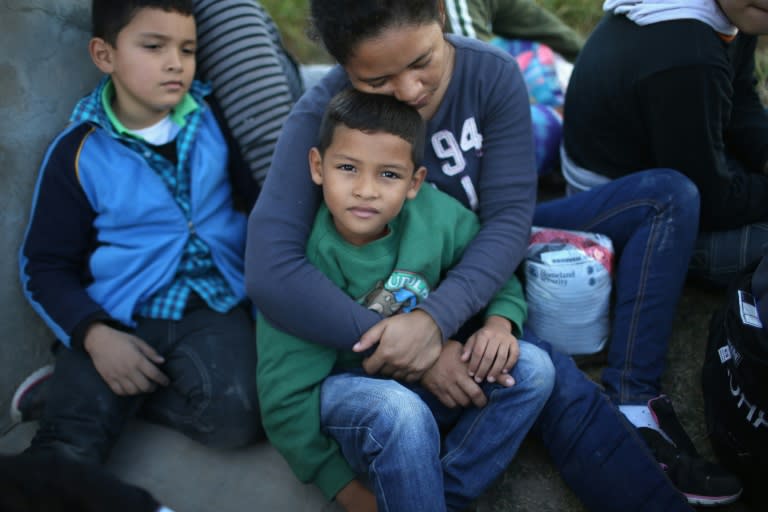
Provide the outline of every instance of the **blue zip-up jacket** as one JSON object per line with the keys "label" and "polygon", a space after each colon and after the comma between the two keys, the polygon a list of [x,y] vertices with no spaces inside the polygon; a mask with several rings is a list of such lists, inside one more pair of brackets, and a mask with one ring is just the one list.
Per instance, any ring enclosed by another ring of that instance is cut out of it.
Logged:
{"label": "blue zip-up jacket", "polygon": [[33,199],[31,216],[20,252],[20,272],[25,295],[61,342],[68,346],[81,346],[86,329],[96,320],[128,327],[134,326],[133,314],[137,305],[172,281],[190,233],[195,232],[210,248],[214,263],[236,295],[244,299],[243,266],[246,220],[243,213],[235,211],[227,167],[228,148],[214,116],[199,97],[195,97],[200,107],[201,119],[189,150],[191,186],[191,220],[187,220],[168,189],[143,155],[128,147],[93,119],[72,123],[52,142],[45,154]]}

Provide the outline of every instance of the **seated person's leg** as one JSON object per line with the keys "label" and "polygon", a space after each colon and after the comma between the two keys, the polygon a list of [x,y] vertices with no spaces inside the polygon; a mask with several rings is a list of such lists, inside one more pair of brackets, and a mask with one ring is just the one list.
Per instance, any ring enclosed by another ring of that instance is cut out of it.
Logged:
{"label": "seated person's leg", "polygon": [[354,471],[367,477],[371,490],[375,493],[379,510],[445,510],[442,469],[439,460],[440,434],[436,423],[427,405],[413,392],[394,380],[373,378],[358,374],[341,373],[330,376],[323,382],[321,390],[321,420],[324,433],[334,438],[339,444],[343,454]]}
{"label": "seated person's leg", "polygon": [[39,427],[26,452],[34,454],[54,454],[84,462],[98,464],[104,462],[122,430],[126,421],[140,405],[142,397],[119,396],[114,394],[95,368],[88,354],[83,351],[69,349],[60,345],[57,349],[55,369],[50,381]]}
{"label": "seated person's leg", "polygon": [[[672,511],[690,509],[685,499],[672,485],[633,428],[594,383],[579,370],[571,358],[551,349],[547,342],[539,342],[541,347],[548,350],[555,367],[555,383],[553,391],[532,431],[539,436],[564,480],[589,510],[612,511],[620,512],[657,510]],[[526,331],[524,338],[535,343],[535,337]]]}
{"label": "seated person's leg", "polygon": [[[483,408],[470,407],[462,410],[458,419],[445,437],[442,459],[442,464],[445,480],[446,501],[450,510],[464,510],[490,486],[510,464],[549,396],[555,379],[553,366],[548,356],[544,351],[525,341],[520,341],[520,354],[517,362],[510,373],[515,380],[515,386],[509,387],[485,382],[482,387],[489,401]],[[437,418],[454,416],[458,409],[449,409],[431,399],[433,413]]]}
{"label": "seated person's leg", "polygon": [[695,245],[691,261],[689,275],[694,278],[702,280],[715,285],[724,287],[734,280],[738,273],[750,263],[763,256],[765,249],[768,245],[768,222],[759,222],[730,230],[704,232],[700,233]]}
{"label": "seated person's leg", "polygon": [[[607,366],[602,377],[606,393],[635,427],[650,427],[660,430],[646,404],[661,393],[661,380],[674,318],[698,226],[699,200],[695,186],[681,174],[671,170],[658,169],[632,174],[560,200],[545,203],[537,208],[534,224],[598,232],[610,237],[619,256],[615,284],[616,293]],[[718,467],[695,456],[691,458],[678,447],[660,445],[661,436],[650,438],[643,431],[645,439],[652,439],[651,447],[677,488],[694,502],[703,496],[708,500],[733,500],[740,491],[740,484]],[[686,457],[692,463],[682,472],[670,466]],[[595,409],[594,417],[601,423],[609,424],[607,413],[602,420]],[[617,446],[630,441],[617,437]],[[560,410],[568,405],[567,401],[553,409]],[[643,479],[626,478],[641,484]]]}
{"label": "seated person's leg", "polygon": [[210,309],[200,300],[192,307],[188,307],[183,319],[177,322],[145,319],[140,321],[137,334],[150,339],[160,336],[166,338],[167,350],[158,349],[166,359],[161,368],[172,382],[167,388],[158,388],[146,402],[140,413],[148,419],[169,426],[204,444],[224,448],[232,448],[245,445],[263,435],[259,413],[256,389],[256,354],[254,324],[247,309],[239,306],[224,315]]}
{"label": "seated person's leg", "polygon": [[541,226],[599,232],[612,239],[618,260],[614,284],[615,298],[607,367],[602,377],[606,392],[616,404],[641,403],[660,394],[661,378],[676,308],[684,281],[698,221],[698,194],[694,185],[680,173],[662,169],[632,174],[568,197],[540,204],[535,211],[534,224]]}
{"label": "seated person's leg", "polygon": [[[739,272],[752,262],[763,256],[765,248],[768,247],[768,219],[762,219],[766,222],[757,222],[729,230],[711,231],[701,231],[696,241],[690,265],[689,276],[715,285],[724,287],[734,280]],[[737,176],[748,172],[741,163],[733,159],[728,159],[728,168]]]}

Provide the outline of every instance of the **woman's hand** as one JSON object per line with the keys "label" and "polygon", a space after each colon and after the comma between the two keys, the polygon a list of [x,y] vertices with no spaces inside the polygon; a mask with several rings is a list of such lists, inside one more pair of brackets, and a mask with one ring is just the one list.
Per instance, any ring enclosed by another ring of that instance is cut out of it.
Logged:
{"label": "woman's hand", "polygon": [[364,352],[378,343],[377,347],[372,355],[364,360],[363,366],[368,374],[381,374],[397,379],[411,382],[419,380],[427,369],[433,365],[440,355],[442,344],[442,333],[430,315],[418,309],[408,313],[395,315],[382,320],[365,332],[358,343],[352,348],[356,352]]}

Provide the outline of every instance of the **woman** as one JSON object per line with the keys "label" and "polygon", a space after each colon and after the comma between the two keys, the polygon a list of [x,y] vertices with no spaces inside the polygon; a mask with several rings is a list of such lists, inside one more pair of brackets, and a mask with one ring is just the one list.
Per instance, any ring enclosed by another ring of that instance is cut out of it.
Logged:
{"label": "woman", "polygon": [[[414,381],[434,364],[441,364],[441,345],[488,302],[500,285],[509,278],[524,256],[535,205],[536,179],[527,91],[512,57],[483,43],[443,33],[442,3],[438,0],[312,0],[311,6],[315,27],[329,52],[341,63],[299,101],[284,125],[262,193],[250,217],[246,263],[247,289],[258,308],[276,326],[299,337],[332,347],[365,350],[379,343],[364,365],[366,371]],[[428,299],[412,312],[382,319],[343,294],[305,259],[305,246],[320,199],[320,190],[311,182],[305,155],[313,144],[323,110],[334,93],[350,85],[363,91],[391,95],[417,108],[428,124],[426,165],[429,170],[428,180],[478,213],[483,227],[462,258]],[[541,206],[538,214],[549,226],[603,229],[627,255],[619,263],[616,331],[624,335],[642,328],[643,350],[663,357],[696,226],[698,207],[696,191],[679,173],[659,171],[621,179],[594,191],[571,207],[571,198]],[[534,429],[545,444],[564,478],[590,510],[688,510],[686,500],[675,490],[618,411],[578,369],[569,357],[550,351],[557,373],[555,389]],[[468,373],[451,374],[438,383],[421,382],[445,403],[483,406],[481,389]],[[618,379],[633,377],[633,365],[622,371],[627,342],[613,340],[612,361]],[[657,380],[662,370],[654,367],[648,380]],[[664,194],[647,195],[663,183]],[[640,351],[639,341],[628,354]]]}

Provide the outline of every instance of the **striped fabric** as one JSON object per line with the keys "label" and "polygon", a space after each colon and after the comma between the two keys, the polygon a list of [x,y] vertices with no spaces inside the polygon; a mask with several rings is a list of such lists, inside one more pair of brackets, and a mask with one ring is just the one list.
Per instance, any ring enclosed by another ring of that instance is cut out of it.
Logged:
{"label": "striped fabric", "polygon": [[[471,38],[475,38],[488,39],[491,32],[491,13],[487,10],[484,2],[478,2],[472,6],[474,12],[470,13],[470,8],[466,0],[446,0],[444,4],[447,12],[448,24],[451,32]],[[473,24],[479,20],[486,20],[486,31],[482,34],[478,35]]]}
{"label": "striped fabric", "polygon": [[194,0],[198,39],[198,73],[200,78],[212,84],[215,98],[219,105],[229,129],[259,186],[263,183],[270,165],[273,150],[283,123],[293,104],[301,94],[302,85],[296,64],[283,48],[277,28],[269,15],[256,0]]}

